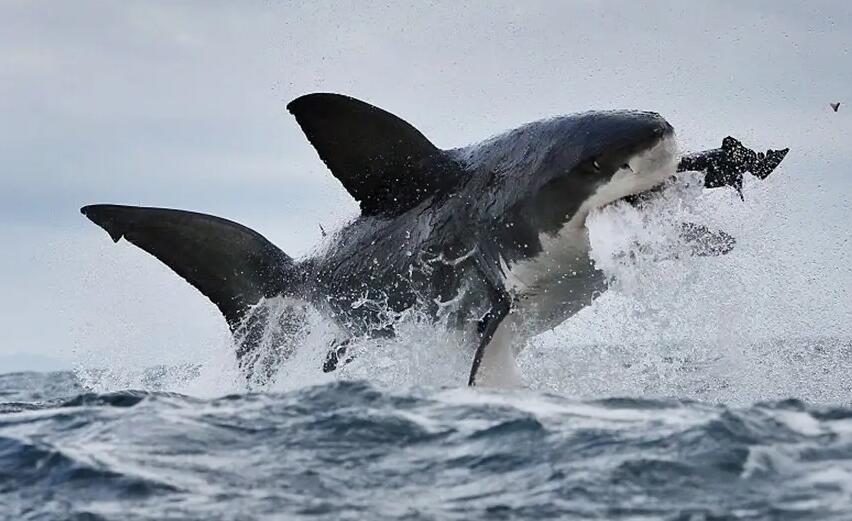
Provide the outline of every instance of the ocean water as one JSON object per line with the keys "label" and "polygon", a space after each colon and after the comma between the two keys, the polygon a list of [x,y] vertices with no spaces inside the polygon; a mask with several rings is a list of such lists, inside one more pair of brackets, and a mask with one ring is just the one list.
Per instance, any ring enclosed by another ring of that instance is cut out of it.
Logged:
{"label": "ocean water", "polygon": [[337,381],[291,391],[228,395],[206,400],[176,393],[144,391],[86,392],[74,373],[21,373],[0,375],[0,461],[0,518],[11,519],[133,520],[138,519],[650,519],[848,519],[852,508],[852,407],[810,405],[791,399],[737,407],[683,400],[627,398],[579,400],[537,391],[489,391],[460,388],[411,388],[404,392],[384,390],[365,381]]}

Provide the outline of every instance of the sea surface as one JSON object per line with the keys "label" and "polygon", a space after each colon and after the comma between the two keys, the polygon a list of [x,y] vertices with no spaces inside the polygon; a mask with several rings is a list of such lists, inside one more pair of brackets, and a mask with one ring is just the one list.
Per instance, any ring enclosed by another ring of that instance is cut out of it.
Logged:
{"label": "sea surface", "polygon": [[281,392],[238,393],[204,399],[174,392],[132,390],[90,393],[75,372],[0,374],[0,516],[3,520],[396,519],[601,519],[648,520],[785,519],[852,519],[852,406],[812,405],[792,398],[735,407],[683,399],[618,398],[586,399],[533,390],[495,391],[457,387],[413,387],[403,390],[356,380],[338,380]]}

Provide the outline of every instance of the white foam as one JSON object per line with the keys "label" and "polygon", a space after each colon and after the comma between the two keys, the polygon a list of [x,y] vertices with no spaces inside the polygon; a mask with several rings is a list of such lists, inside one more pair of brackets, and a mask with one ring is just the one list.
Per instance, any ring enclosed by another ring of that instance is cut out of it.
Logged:
{"label": "white foam", "polygon": [[775,418],[783,423],[792,430],[806,436],[817,436],[824,433],[823,428],[818,420],[806,412],[790,411],[785,411],[781,410],[774,413]]}

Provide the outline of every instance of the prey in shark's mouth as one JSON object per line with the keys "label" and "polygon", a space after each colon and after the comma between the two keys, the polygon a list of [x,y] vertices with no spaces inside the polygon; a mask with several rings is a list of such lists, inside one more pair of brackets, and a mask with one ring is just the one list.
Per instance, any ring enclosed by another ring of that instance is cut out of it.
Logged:
{"label": "prey in shark's mouth", "polygon": [[[415,306],[434,317],[446,316],[450,302],[454,319],[446,321],[468,339],[472,358],[468,384],[514,385],[519,383],[513,355],[528,335],[556,326],[587,305],[606,288],[606,279],[590,260],[585,221],[591,210],[625,198],[637,205],[679,170],[705,171],[707,187],[731,186],[741,191],[744,171],[764,178],[781,162],[787,149],[757,154],[728,137],[721,148],[679,157],[672,126],[657,113],[634,111],[597,111],[540,120],[467,147],[441,150],[411,125],[384,110],[344,95],[320,93],[300,97],[287,106],[329,170],[361,205],[361,215],[329,238],[327,249],[313,256],[295,261],[254,230],[222,218],[180,210],[112,205],[85,206],[81,212],[108,232],[115,242],[123,238],[157,257],[205,295],[220,309],[237,340],[237,357],[249,382],[264,382],[275,376],[279,361],[293,350],[279,347],[261,356],[260,347],[272,336],[299,328],[300,306],[311,305],[339,327],[340,337],[331,347],[324,369],[331,372],[341,362],[349,339],[361,336],[394,336],[394,324],[385,311],[399,314]],[[294,312],[263,313],[262,302],[282,295]],[[362,303],[382,301],[385,310]],[[688,231],[700,235],[700,227]]]}

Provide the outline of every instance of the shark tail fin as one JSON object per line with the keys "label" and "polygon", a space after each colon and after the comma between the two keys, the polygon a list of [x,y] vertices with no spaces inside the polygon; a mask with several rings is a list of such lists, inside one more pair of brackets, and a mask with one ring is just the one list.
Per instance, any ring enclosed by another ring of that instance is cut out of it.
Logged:
{"label": "shark tail fin", "polygon": [[300,271],[291,258],[258,233],[240,224],[217,217],[193,212],[169,209],[111,205],[92,205],[81,208],[81,213],[106,231],[114,242],[124,239],[154,256],[210,299],[223,314],[232,332],[240,343],[237,354],[241,360],[256,347],[265,324],[259,323],[257,315],[251,310],[266,298],[295,296],[301,285]]}

